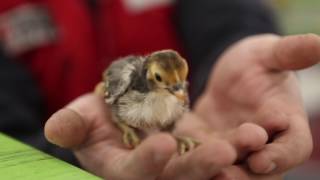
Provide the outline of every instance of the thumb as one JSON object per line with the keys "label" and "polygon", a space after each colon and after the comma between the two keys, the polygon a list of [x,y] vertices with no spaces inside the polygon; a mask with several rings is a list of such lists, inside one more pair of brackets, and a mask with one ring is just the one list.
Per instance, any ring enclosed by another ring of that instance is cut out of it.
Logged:
{"label": "thumb", "polygon": [[65,148],[77,148],[77,146],[84,144],[84,142],[90,139],[94,139],[96,141],[91,141],[91,143],[101,140],[102,136],[98,138],[96,133],[94,137],[87,137],[93,129],[106,132],[102,134],[114,134],[115,130],[111,123],[110,118],[110,114],[107,109],[103,100],[103,99],[93,94],[88,94],[80,97],[76,99],[69,104],[64,108],[60,110],[51,116],[45,125],[45,135],[48,140],[52,143]]}
{"label": "thumb", "polygon": [[79,114],[74,111],[70,109],[65,108],[60,110],[51,116],[47,122],[46,122],[44,130],[45,130],[45,136],[49,142],[50,142],[64,148],[72,148],[82,144],[86,137],[88,131],[88,127],[83,119]]}
{"label": "thumb", "polygon": [[273,43],[270,44],[270,50],[266,49],[267,53],[267,57],[263,58],[263,62],[267,67],[268,69],[277,70],[298,70],[306,68],[312,66],[320,61],[320,36],[312,34],[308,34],[306,35],[297,35],[289,36],[282,38],[273,38]]}

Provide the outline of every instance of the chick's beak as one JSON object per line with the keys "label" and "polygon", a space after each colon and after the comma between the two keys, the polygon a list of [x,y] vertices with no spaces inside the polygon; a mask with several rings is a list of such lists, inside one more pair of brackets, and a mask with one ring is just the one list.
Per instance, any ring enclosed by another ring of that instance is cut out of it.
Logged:
{"label": "chick's beak", "polygon": [[181,89],[177,90],[179,91],[174,91],[174,93],[173,94],[180,100],[184,102],[188,101],[187,100],[187,96],[185,91]]}

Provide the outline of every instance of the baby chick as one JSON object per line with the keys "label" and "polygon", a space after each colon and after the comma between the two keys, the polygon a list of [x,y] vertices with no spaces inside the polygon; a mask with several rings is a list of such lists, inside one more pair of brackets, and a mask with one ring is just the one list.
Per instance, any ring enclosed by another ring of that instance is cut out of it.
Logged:
{"label": "baby chick", "polygon": [[[140,143],[140,139],[136,133],[137,129],[141,131],[147,132],[151,130],[172,131],[176,121],[182,117],[183,113],[189,111],[189,99],[187,89],[187,82],[188,66],[186,60],[181,57],[178,53],[172,50],[161,50],[153,53],[147,56],[130,56],[122,58],[114,62],[107,68],[103,74],[103,80],[96,88],[96,92],[104,94],[105,101],[111,108],[113,119],[123,133],[123,141],[127,146],[134,147]],[[190,138],[184,137],[175,137],[177,140],[179,153],[182,154],[191,149],[195,148],[198,143]]]}

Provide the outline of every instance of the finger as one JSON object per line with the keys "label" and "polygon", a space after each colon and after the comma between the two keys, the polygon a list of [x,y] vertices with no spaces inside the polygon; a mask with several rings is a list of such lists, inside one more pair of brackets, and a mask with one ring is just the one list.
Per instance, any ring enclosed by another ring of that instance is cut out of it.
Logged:
{"label": "finger", "polygon": [[246,167],[237,165],[238,166],[230,166],[222,170],[220,174],[213,179],[216,180],[232,180],[236,179],[245,180],[281,180],[283,179],[283,175],[279,174],[271,175],[260,175],[254,174],[249,171],[248,171]]}
{"label": "finger", "polygon": [[266,144],[268,137],[267,132],[261,127],[255,124],[251,123],[244,123],[237,128],[228,133],[227,134],[224,138],[228,140],[237,150],[238,158],[238,160],[242,160],[249,153],[263,149]]}
{"label": "finger", "polygon": [[215,180],[232,180],[237,179],[246,180],[250,180],[249,174],[245,171],[242,167],[233,165],[234,166],[230,166],[222,170],[214,179]]}
{"label": "finger", "polygon": [[[288,113],[285,113],[282,107],[280,106],[285,106],[287,102],[285,104],[279,100],[281,98],[277,98],[276,100],[269,99],[268,101],[264,102],[264,104],[260,107],[255,116],[256,122],[268,132],[269,138],[272,138],[272,136],[280,132],[287,130],[289,127],[289,123]],[[296,110],[295,109],[295,113],[300,113],[300,111]],[[271,140],[273,139],[268,139]]]}
{"label": "finger", "polygon": [[312,66],[320,61],[320,37],[316,35],[312,34],[308,34],[306,35],[302,35],[288,36],[280,39],[277,37],[270,38],[270,48],[265,50],[267,54],[266,59],[265,57],[263,63],[268,69],[275,70],[297,70],[306,68]]}
{"label": "finger", "polygon": [[266,145],[265,148],[258,152],[254,153],[248,158],[247,162],[250,168],[253,172],[262,174],[275,173],[281,173],[304,162],[310,155],[312,151],[312,140],[308,125],[303,117],[291,117],[290,120],[291,121],[290,126],[287,130],[274,139],[274,141]]}
{"label": "finger", "polygon": [[237,151],[238,160],[240,160],[248,154],[249,152],[261,150],[265,145],[268,139],[268,135],[265,129],[262,128],[262,127],[252,123],[245,123],[238,127],[231,130],[215,131],[209,130],[205,123],[199,117],[192,113],[187,113],[183,118],[178,124],[177,129],[175,132],[176,133],[189,136],[195,138],[201,142],[205,142],[213,138],[218,138],[226,140],[232,144]]}
{"label": "finger", "polygon": [[106,172],[110,172],[104,176],[110,179],[115,179],[118,177],[125,177],[122,179],[139,180],[146,180],[155,179],[163,170],[163,169],[169,160],[176,151],[176,143],[174,139],[170,135],[164,134],[158,134],[148,138],[144,141],[135,149],[131,152],[126,154],[119,158],[118,158],[111,153],[107,155],[106,159],[108,159],[106,166]]}
{"label": "finger", "polygon": [[91,93],[79,97],[66,106],[68,108],[73,110],[79,114],[84,120],[89,121],[90,121],[90,123],[96,122],[94,123],[102,123],[100,122],[112,124],[111,123],[111,114],[109,111],[109,109],[103,99],[103,98],[95,94]]}
{"label": "finger", "polygon": [[80,115],[74,111],[69,109],[62,109],[51,116],[45,125],[45,136],[48,140],[50,142],[64,148],[72,148],[77,146],[83,143],[86,137],[88,130],[88,125]]}
{"label": "finger", "polygon": [[223,168],[229,166],[235,162],[236,156],[236,151],[228,142],[219,140],[213,139],[202,144],[192,151],[188,153],[181,156],[176,157],[170,161],[168,165],[165,170],[165,174],[159,179],[167,180],[165,179],[186,180],[184,179],[193,180],[204,180],[209,179],[214,176]]}
{"label": "finger", "polygon": [[102,98],[92,94],[88,94],[80,97],[71,103],[65,108],[52,115],[46,123],[45,128],[45,134],[48,140],[54,144],[66,148],[75,148],[80,145],[90,145],[94,143],[98,142],[102,140],[109,141],[117,141],[120,139],[120,135],[118,131],[111,122],[111,118],[107,108]]}

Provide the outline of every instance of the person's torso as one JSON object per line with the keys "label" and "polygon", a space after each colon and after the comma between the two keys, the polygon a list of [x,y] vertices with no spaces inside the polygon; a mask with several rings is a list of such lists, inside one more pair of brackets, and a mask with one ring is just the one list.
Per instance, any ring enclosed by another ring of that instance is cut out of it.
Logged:
{"label": "person's torso", "polygon": [[169,0],[97,0],[93,3],[89,3],[85,0],[3,0],[0,4],[0,37],[11,53],[17,56],[29,67],[40,86],[48,105],[48,112],[52,113],[81,94],[92,91],[96,83],[100,80],[102,72],[111,61],[117,58],[131,54],[142,54],[161,49],[169,49],[181,50],[175,30],[175,24],[173,20],[173,3]]}

